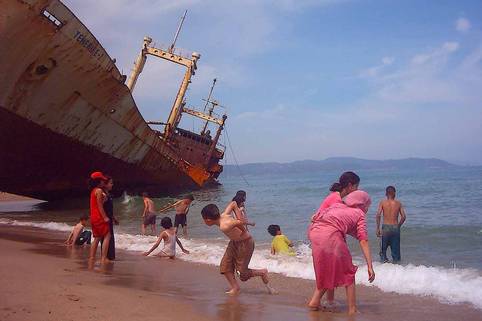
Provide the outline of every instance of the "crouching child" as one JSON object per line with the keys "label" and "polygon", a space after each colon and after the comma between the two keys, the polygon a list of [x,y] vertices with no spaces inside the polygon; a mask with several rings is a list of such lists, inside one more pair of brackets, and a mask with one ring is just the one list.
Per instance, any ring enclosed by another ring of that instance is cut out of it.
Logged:
{"label": "crouching child", "polygon": [[65,244],[69,246],[76,245],[80,246],[84,244],[91,244],[91,232],[87,230],[84,230],[85,227],[89,218],[87,215],[84,215],[79,218],[79,222],[74,226],[68,238],[65,242]]}

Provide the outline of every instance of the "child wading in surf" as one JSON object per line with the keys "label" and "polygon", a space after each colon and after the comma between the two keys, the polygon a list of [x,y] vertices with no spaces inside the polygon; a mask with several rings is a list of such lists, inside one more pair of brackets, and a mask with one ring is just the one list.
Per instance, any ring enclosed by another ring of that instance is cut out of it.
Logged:
{"label": "child wading in surf", "polygon": [[231,203],[221,215],[218,208],[215,204],[209,204],[202,209],[201,214],[206,225],[210,226],[217,225],[219,228],[230,240],[220,264],[220,272],[226,277],[231,289],[225,293],[232,295],[239,293],[240,288],[235,278],[235,270],[239,271],[241,281],[246,281],[253,277],[259,276],[262,280],[270,294],[276,293],[269,285],[268,273],[267,269],[251,269],[248,267],[254,250],[255,244],[253,239],[245,227],[246,222],[234,219],[231,215],[233,208]]}

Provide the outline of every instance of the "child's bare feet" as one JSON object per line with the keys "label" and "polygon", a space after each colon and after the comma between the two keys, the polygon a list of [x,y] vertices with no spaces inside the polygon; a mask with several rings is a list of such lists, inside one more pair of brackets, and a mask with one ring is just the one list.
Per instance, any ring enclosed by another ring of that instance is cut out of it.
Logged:
{"label": "child's bare feet", "polygon": [[262,280],[264,284],[268,284],[269,283],[268,274],[268,270],[266,269],[262,269],[260,270],[262,274],[261,275]]}
{"label": "child's bare feet", "polygon": [[236,295],[240,293],[240,289],[239,287],[237,288],[233,288],[225,292],[226,294],[230,295],[234,296],[232,295]]}
{"label": "child's bare feet", "polygon": [[101,265],[112,263],[113,261],[106,258],[102,258],[104,259],[101,259]]}
{"label": "child's bare feet", "polygon": [[269,294],[274,295],[278,294],[278,292],[268,284],[265,284],[265,285],[267,289]]}
{"label": "child's bare feet", "polygon": [[348,310],[348,315],[352,315],[351,316],[356,314],[360,314],[360,312],[355,308],[351,309]]}
{"label": "child's bare feet", "polygon": [[262,280],[266,287],[269,293],[270,294],[274,295],[279,293],[269,285],[268,270],[266,269],[261,269],[261,276]]}

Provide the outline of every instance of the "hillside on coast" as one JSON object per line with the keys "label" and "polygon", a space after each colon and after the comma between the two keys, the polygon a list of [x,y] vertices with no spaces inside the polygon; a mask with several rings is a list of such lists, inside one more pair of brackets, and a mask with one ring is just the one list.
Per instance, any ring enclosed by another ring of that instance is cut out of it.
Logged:
{"label": "hillside on coast", "polygon": [[[415,169],[440,168],[452,168],[458,166],[445,161],[434,158],[411,158],[392,160],[371,160],[349,157],[333,157],[322,160],[305,160],[286,163],[269,162],[265,163],[253,163],[243,164],[239,166],[243,174],[256,174],[279,173],[301,172],[327,170],[338,170],[342,171],[349,170],[359,170],[382,169],[386,170]],[[225,165],[223,173],[225,175],[238,174],[238,170],[236,165]]]}

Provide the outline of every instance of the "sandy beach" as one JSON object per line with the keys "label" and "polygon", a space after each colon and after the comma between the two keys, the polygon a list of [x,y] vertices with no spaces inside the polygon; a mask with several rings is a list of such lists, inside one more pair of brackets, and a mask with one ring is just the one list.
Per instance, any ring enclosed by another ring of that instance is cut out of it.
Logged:
{"label": "sandy beach", "polygon": [[[242,284],[242,292],[237,298],[224,295],[225,281],[214,266],[140,256],[126,251],[118,251],[119,260],[102,270],[97,264],[91,271],[87,265],[88,247],[70,250],[62,244],[66,234],[37,228],[0,225],[0,245],[2,249],[1,273],[0,316],[1,320],[176,320],[355,320],[409,320],[482,320],[481,311],[465,304],[455,305],[442,304],[435,299],[388,293],[362,286],[357,286],[359,314],[351,318],[341,313],[308,312],[304,305],[313,287],[314,282],[272,274],[272,284],[280,293],[274,296],[268,295],[258,279]],[[345,310],[344,291],[338,291],[337,295],[341,310]]]}

